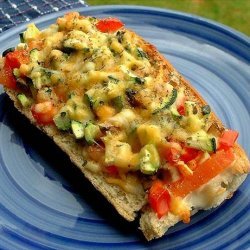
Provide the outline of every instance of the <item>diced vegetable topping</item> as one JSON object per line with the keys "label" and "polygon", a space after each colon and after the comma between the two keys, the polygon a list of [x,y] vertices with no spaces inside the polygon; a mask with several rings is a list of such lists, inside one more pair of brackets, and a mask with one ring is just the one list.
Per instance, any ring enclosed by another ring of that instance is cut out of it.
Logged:
{"label": "diced vegetable topping", "polygon": [[[35,122],[40,126],[49,125],[70,135],[82,150],[84,159],[98,166],[96,171],[101,171],[111,184],[118,185],[126,190],[135,190],[132,181],[129,185],[127,175],[146,183],[145,188],[148,192],[149,204],[160,218],[169,212],[171,197],[179,204],[183,204],[182,198],[204,184],[227,168],[234,160],[233,146],[238,136],[238,131],[221,129],[211,116],[211,106],[198,103],[182,84],[180,74],[167,67],[161,69],[161,62],[150,53],[151,46],[144,43],[130,31],[123,29],[124,24],[117,18],[98,19],[89,17],[80,17],[77,12],[67,14],[42,32],[33,24],[28,25],[27,30],[20,34],[21,43],[16,47],[4,51],[0,60],[0,83],[7,87],[18,91],[17,97],[21,105],[26,108],[30,107]],[[147,185],[153,181],[152,187]],[[184,218],[189,218],[187,212]],[[178,207],[172,211],[179,211]]]}
{"label": "diced vegetable topping", "polygon": [[96,26],[99,31],[104,32],[114,32],[118,30],[125,25],[118,19],[116,18],[105,18],[107,19],[102,19],[97,22]]}
{"label": "diced vegetable topping", "polygon": [[160,218],[168,213],[171,199],[170,195],[168,191],[164,186],[164,185],[161,181],[157,180],[152,185],[149,191],[149,195],[148,200],[149,198],[149,203],[153,210],[157,213],[158,217],[159,218]]}
{"label": "diced vegetable topping", "polygon": [[219,139],[219,148],[222,149],[227,149],[233,146],[238,137],[239,133],[237,131],[231,130],[226,130]]}
{"label": "diced vegetable topping", "polygon": [[26,97],[25,95],[21,93],[22,94],[18,94],[17,97],[23,107],[26,108],[30,106],[31,106],[32,102],[30,99],[31,98]]}
{"label": "diced vegetable topping", "polygon": [[171,193],[172,195],[177,196],[184,197],[191,192],[195,190],[201,186],[206,183],[211,179],[219,174],[224,170],[234,161],[235,157],[232,149],[227,149],[229,150],[222,150],[215,152],[217,153],[212,154],[210,158],[204,162],[198,165],[197,166],[193,172],[193,174],[187,177],[181,179],[175,182],[168,184],[168,189]]}
{"label": "diced vegetable topping", "polygon": [[57,109],[50,101],[46,101],[46,102],[35,104],[32,106],[31,111],[34,118],[38,124],[42,125],[46,125],[54,123],[53,119],[56,113],[57,113]]}

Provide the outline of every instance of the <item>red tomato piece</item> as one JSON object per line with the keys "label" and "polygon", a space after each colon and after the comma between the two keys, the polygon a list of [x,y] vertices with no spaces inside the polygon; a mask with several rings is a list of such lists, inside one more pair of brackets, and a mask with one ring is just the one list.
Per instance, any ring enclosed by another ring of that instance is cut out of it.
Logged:
{"label": "red tomato piece", "polygon": [[226,130],[223,134],[219,139],[219,149],[227,149],[233,146],[238,137],[239,133],[237,131],[231,130]]}
{"label": "red tomato piece", "polygon": [[196,158],[198,155],[200,151],[200,150],[195,149],[193,148],[185,147],[182,152],[182,153],[180,157],[180,159],[186,163]]}
{"label": "red tomato piece", "polygon": [[184,116],[185,114],[185,109],[184,105],[179,105],[181,106],[177,107],[177,110],[180,115]]}
{"label": "red tomato piece", "polygon": [[185,103],[186,99],[184,95],[181,99],[177,100],[176,106],[177,104],[177,110],[180,115],[184,116],[185,114]]}
{"label": "red tomato piece", "polygon": [[8,53],[5,58],[5,64],[12,68],[12,69],[17,68],[19,68],[21,64],[25,64],[29,63],[29,55],[27,51],[23,50],[16,50],[12,52],[10,52]]}
{"label": "red tomato piece", "polygon": [[0,70],[0,83],[11,89],[16,89],[16,80],[13,74],[13,69],[15,68],[19,68],[21,64],[24,64],[29,62],[29,56],[27,51],[23,50],[15,50],[17,51],[9,52],[5,57],[4,65],[3,69]]}
{"label": "red tomato piece", "polygon": [[234,161],[235,157],[233,150],[231,148],[227,150],[220,150],[213,154],[211,156],[209,159],[202,163],[197,165],[195,169],[193,171],[193,175],[188,176],[182,178],[175,182],[171,183],[167,185],[168,190],[175,196],[185,197],[186,195],[195,190],[219,174],[224,170]]}
{"label": "red tomato piece", "polygon": [[180,156],[180,151],[178,149],[174,148],[167,148],[166,147],[165,152],[162,153],[165,155],[163,155],[166,160],[171,163],[173,163],[177,161],[178,161],[178,160]]}
{"label": "red tomato piece", "polygon": [[149,203],[152,208],[157,214],[158,218],[160,218],[166,214],[167,214],[169,210],[169,206],[171,198],[170,195],[168,191],[164,186],[164,185],[160,180],[156,180],[151,187],[149,191],[149,195],[148,200],[149,198]]}
{"label": "red tomato piece", "polygon": [[99,31],[107,33],[110,32],[114,32],[118,30],[119,29],[125,25],[118,19],[116,18],[105,18],[107,19],[102,19],[97,22],[96,27]]}
{"label": "red tomato piece", "polygon": [[31,111],[33,116],[38,124],[43,125],[53,124],[53,119],[56,113],[57,113],[57,109],[50,101],[46,101],[46,102],[35,104],[32,106]]}
{"label": "red tomato piece", "polygon": [[4,65],[4,66],[0,71],[0,84],[2,84],[7,87],[11,89],[16,89],[16,80],[12,72],[12,68],[6,65]]}

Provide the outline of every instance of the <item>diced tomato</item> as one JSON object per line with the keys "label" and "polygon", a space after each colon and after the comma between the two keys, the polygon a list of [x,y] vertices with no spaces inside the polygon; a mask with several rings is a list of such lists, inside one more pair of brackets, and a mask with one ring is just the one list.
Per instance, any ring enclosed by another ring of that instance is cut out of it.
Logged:
{"label": "diced tomato", "polygon": [[109,165],[111,166],[106,166],[104,169],[105,172],[110,175],[118,175],[119,173],[117,166],[113,165]]}
{"label": "diced tomato", "polygon": [[171,163],[178,161],[178,160],[180,156],[180,151],[175,148],[170,148],[165,151],[165,155],[164,155],[166,160]]}
{"label": "diced tomato", "polygon": [[185,114],[185,103],[186,99],[184,95],[183,96],[181,99],[178,99],[176,104],[177,106],[177,110],[180,115],[184,116]]}
{"label": "diced tomato", "polygon": [[179,114],[183,116],[184,114],[185,116],[185,109],[184,105],[182,105],[178,107],[177,110]]}
{"label": "diced tomato", "polygon": [[219,149],[227,149],[233,146],[238,137],[239,133],[237,131],[231,130],[226,130],[223,134],[219,139]]}
{"label": "diced tomato", "polygon": [[170,195],[168,191],[164,186],[163,182],[159,181],[161,180],[157,180],[155,181],[154,181],[149,191],[149,195],[148,197],[149,203],[152,208],[157,214],[158,218],[160,218],[166,214],[167,214],[169,210],[170,200],[171,199]]}
{"label": "diced tomato", "polygon": [[15,50],[17,51],[9,52],[5,57],[4,65],[3,67],[0,71],[0,83],[11,89],[16,89],[16,80],[13,74],[13,69],[15,68],[19,68],[21,64],[24,64],[29,62],[29,56],[27,51],[23,50]]}
{"label": "diced tomato", "polygon": [[179,144],[175,142],[171,142],[169,143],[163,144],[159,146],[159,150],[161,157],[165,159],[168,162],[173,163],[179,160],[179,159],[181,152],[181,148]]}
{"label": "diced tomato", "polygon": [[114,32],[118,30],[119,29],[125,25],[118,19],[116,18],[105,18],[107,19],[102,19],[97,22],[96,27],[99,31],[107,33],[110,32]]}
{"label": "diced tomato", "polygon": [[27,51],[25,50],[16,50],[12,52],[10,52],[8,53],[5,58],[5,64],[12,68],[12,69],[17,68],[19,68],[21,64],[25,64],[29,63],[29,56]]}
{"label": "diced tomato", "polygon": [[181,153],[180,160],[181,160],[185,162],[186,163],[196,158],[199,154],[200,150],[195,149],[193,148],[185,147],[184,149],[183,147],[182,155]]}
{"label": "diced tomato", "polygon": [[13,74],[12,69],[12,68],[6,65],[4,65],[4,66],[0,71],[0,84],[2,84],[7,87],[11,89],[16,89],[16,80]]}
{"label": "diced tomato", "polygon": [[45,125],[51,124],[53,123],[53,119],[56,113],[57,113],[57,109],[50,101],[46,101],[46,102],[35,104],[32,106],[31,111],[33,116],[38,124]]}
{"label": "diced tomato", "polygon": [[202,163],[197,165],[195,169],[193,171],[193,175],[184,178],[184,177],[175,182],[172,183],[167,186],[169,191],[175,196],[185,197],[186,195],[195,190],[219,174],[224,170],[234,161],[235,157],[233,150],[231,148],[227,150],[220,150],[213,154],[211,156],[209,159]]}

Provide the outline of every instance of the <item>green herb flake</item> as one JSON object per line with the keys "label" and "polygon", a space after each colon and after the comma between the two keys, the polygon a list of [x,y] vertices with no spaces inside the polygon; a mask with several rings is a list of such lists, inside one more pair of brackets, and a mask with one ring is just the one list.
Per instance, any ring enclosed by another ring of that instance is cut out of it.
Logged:
{"label": "green herb flake", "polygon": [[144,59],[148,59],[148,55],[145,53],[147,52],[145,52],[140,48],[139,47],[135,50],[137,51],[137,56],[140,58]]}

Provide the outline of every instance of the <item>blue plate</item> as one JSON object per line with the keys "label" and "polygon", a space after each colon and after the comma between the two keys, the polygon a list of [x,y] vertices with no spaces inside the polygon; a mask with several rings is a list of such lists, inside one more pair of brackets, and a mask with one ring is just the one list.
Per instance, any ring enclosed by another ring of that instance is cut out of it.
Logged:
{"label": "blue plate", "polygon": [[[138,224],[125,222],[98,192],[97,193],[52,141],[30,125],[28,121],[14,109],[11,102],[0,88],[0,97],[0,231],[0,249],[111,249],[224,249],[246,249],[250,247],[250,211],[250,182],[249,177],[231,199],[225,202],[218,208],[210,211],[200,212],[194,216],[191,223],[187,225],[180,223],[166,234],[163,238],[147,243],[137,228]],[[227,126],[240,132],[239,142],[250,154],[250,140],[249,131],[250,117],[249,113],[250,107],[250,53],[249,38],[242,34],[220,24],[194,16],[162,9],[130,6],[101,6],[78,9],[82,14],[100,17],[109,16],[117,16],[130,28],[134,30],[157,47],[174,65],[200,92]],[[21,25],[2,34],[0,38],[1,51],[18,44],[18,34],[25,29],[25,25]],[[38,27],[43,28],[52,23],[65,12],[54,13],[34,20]]]}

